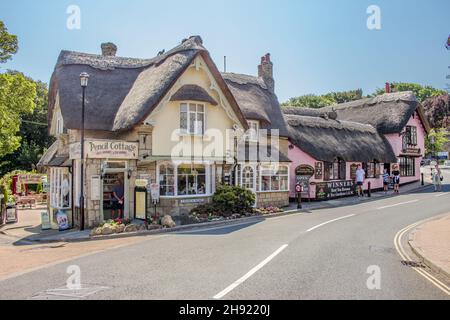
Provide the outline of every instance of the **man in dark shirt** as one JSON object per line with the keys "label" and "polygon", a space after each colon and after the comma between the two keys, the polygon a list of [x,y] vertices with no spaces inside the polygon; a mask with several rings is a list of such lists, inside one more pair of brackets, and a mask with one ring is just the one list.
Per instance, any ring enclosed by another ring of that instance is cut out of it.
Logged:
{"label": "man in dark shirt", "polygon": [[123,209],[124,205],[124,187],[122,179],[119,179],[114,187],[113,186],[112,193],[112,205],[111,218],[114,219],[116,209],[118,212],[118,219],[122,218]]}

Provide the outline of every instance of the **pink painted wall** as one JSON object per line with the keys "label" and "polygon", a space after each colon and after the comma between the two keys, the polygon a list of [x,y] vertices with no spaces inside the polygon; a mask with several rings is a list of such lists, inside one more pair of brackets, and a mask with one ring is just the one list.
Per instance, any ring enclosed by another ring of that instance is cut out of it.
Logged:
{"label": "pink painted wall", "polygon": [[[288,157],[292,162],[290,166],[290,197],[295,198],[295,187],[296,181],[295,170],[299,165],[304,164],[312,166],[314,168],[317,161],[309,155],[296,146],[294,148],[288,150]],[[416,126],[417,128],[417,134],[418,146],[422,152],[422,156],[424,155],[425,145],[425,130],[417,114],[408,121],[407,125]],[[397,157],[402,152],[402,137],[397,134],[389,134],[385,136],[391,145]],[[401,184],[420,180],[420,162],[423,157],[418,157],[416,160],[416,168],[414,177],[401,177]],[[369,178],[365,180],[364,189],[367,189],[369,181],[371,184],[371,189],[383,188],[383,181],[381,176],[378,178]],[[357,162],[346,162],[346,179],[351,181],[350,174],[350,168],[353,163],[361,164]],[[310,197],[315,199],[315,186],[310,186]],[[317,180],[313,176],[309,182],[323,182],[323,179]]]}

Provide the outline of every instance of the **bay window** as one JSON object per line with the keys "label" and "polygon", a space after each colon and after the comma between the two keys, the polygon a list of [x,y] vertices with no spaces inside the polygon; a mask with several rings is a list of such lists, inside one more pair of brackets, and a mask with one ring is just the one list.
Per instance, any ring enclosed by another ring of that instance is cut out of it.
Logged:
{"label": "bay window", "polygon": [[50,170],[50,204],[53,208],[58,209],[70,209],[71,207],[72,190],[71,189],[71,177],[68,168],[52,167]]}
{"label": "bay window", "polygon": [[187,103],[180,103],[180,128],[182,133],[186,134],[199,135],[203,135],[205,131],[205,107],[203,104]]}
{"label": "bay window", "polygon": [[164,162],[157,165],[157,174],[160,187],[160,195],[164,197],[184,196],[207,195],[212,188],[211,181],[211,166],[202,164],[184,164],[176,165],[172,163],[168,163]]}
{"label": "bay window", "polygon": [[268,166],[261,166],[261,183],[260,185],[261,191],[288,191],[288,184],[289,180],[288,173],[288,167],[283,165],[277,167]]}

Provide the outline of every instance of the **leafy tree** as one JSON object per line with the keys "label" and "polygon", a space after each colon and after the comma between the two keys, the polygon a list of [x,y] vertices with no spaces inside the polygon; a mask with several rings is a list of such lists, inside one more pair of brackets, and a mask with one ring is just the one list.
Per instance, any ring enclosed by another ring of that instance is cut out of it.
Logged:
{"label": "leafy tree", "polygon": [[[444,90],[440,90],[430,86],[424,86],[417,84],[413,83],[391,82],[392,88],[392,92],[396,92],[411,91],[415,94],[419,102],[422,102],[429,98],[444,94],[445,92]],[[374,95],[381,95],[385,93],[385,88],[377,89]]]}
{"label": "leafy tree", "polygon": [[33,82],[27,79],[21,74],[13,74],[5,73],[0,75],[0,158],[14,151],[19,148],[21,139],[17,134],[20,129],[21,117],[28,114],[32,114],[35,107],[36,91],[36,84]]}
{"label": "leafy tree", "polygon": [[[427,153],[433,153],[433,154],[437,152],[446,151],[445,148],[445,144],[450,141],[447,137],[448,133],[447,132],[444,128],[440,128],[436,129],[436,128],[431,130],[426,139],[426,149]],[[434,143],[431,143],[433,139],[434,139]]]}
{"label": "leafy tree", "polygon": [[336,104],[341,103],[357,100],[362,98],[362,92],[361,88],[356,90],[347,91],[339,92],[333,92],[322,95],[309,94],[289,99],[288,101],[282,104],[282,106],[295,106],[299,107],[320,108]]}
{"label": "leafy tree", "polygon": [[[18,134],[21,138],[21,145],[17,150],[10,154],[0,158],[0,176],[5,173],[16,169],[29,170],[33,170],[48,147],[53,143],[54,139],[48,133],[47,126],[48,94],[47,85],[40,81],[35,81],[30,78],[27,79],[35,83],[37,92],[35,100],[35,108],[33,113],[23,115],[19,133]],[[9,71],[10,74],[21,74],[16,71]]]}
{"label": "leafy tree", "polygon": [[9,33],[3,21],[0,20],[0,63],[4,63],[11,58],[13,54],[17,53],[18,49],[18,43],[17,36]]}
{"label": "leafy tree", "polygon": [[450,130],[450,96],[447,92],[445,94],[433,97],[425,100],[422,104],[425,110],[426,115],[432,128],[447,128],[447,130]]}

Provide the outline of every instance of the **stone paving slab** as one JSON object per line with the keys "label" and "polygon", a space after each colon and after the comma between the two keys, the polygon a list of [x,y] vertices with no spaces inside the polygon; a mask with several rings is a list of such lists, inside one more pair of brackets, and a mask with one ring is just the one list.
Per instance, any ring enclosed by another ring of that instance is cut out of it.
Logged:
{"label": "stone paving slab", "polygon": [[414,252],[432,269],[437,272],[445,275],[450,278],[450,213],[444,216],[441,216],[435,219],[425,222],[414,229],[409,235],[409,244]]}

